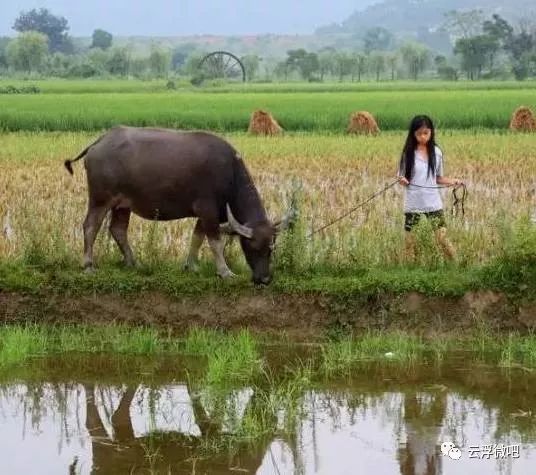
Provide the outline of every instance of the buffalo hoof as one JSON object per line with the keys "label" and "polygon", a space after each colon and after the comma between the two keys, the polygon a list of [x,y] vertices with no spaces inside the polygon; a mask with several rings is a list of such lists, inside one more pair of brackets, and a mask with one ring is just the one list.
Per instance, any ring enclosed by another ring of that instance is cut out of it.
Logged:
{"label": "buffalo hoof", "polygon": [[183,268],[185,271],[195,273],[199,273],[200,269],[198,264],[195,262],[188,261],[184,264]]}
{"label": "buffalo hoof", "polygon": [[236,274],[229,270],[224,271],[220,272],[218,274],[223,280],[228,279],[236,277]]}
{"label": "buffalo hoof", "polygon": [[84,273],[89,274],[94,274],[96,271],[94,267],[92,266],[86,266],[84,269]]}
{"label": "buffalo hoof", "polygon": [[256,280],[253,280],[253,282],[255,286],[261,288],[259,287],[267,286],[271,283],[272,279],[271,277],[264,277],[264,278]]}
{"label": "buffalo hoof", "polygon": [[133,269],[137,267],[136,262],[132,261],[122,261],[122,266],[128,269]]}

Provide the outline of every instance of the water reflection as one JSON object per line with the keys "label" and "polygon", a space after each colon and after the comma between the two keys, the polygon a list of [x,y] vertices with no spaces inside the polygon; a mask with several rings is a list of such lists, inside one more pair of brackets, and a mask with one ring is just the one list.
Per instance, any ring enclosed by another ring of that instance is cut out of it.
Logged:
{"label": "water reflection", "polygon": [[442,457],[440,446],[442,442],[441,435],[441,430],[446,413],[447,397],[446,391],[440,391],[434,394],[411,392],[405,393],[403,406],[404,410],[404,421],[405,443],[401,443],[398,453],[400,464],[400,471],[402,475],[433,475],[442,473]]}
{"label": "water reflection", "polygon": [[[143,473],[212,474],[245,473],[268,475],[277,474],[349,474],[362,473],[411,475],[488,474],[532,474],[536,456],[536,422],[530,410],[534,401],[534,375],[521,372],[513,375],[500,375],[495,368],[482,369],[477,377],[465,368],[446,377],[423,369],[422,378],[403,384],[376,372],[354,376],[354,382],[327,383],[314,390],[303,390],[293,405],[278,406],[274,388],[243,387],[217,393],[182,382],[147,384],[111,384],[87,378],[80,382],[26,383],[6,383],[0,387],[0,458],[3,468],[1,474],[139,474]],[[500,444],[520,444],[520,459],[470,459],[466,450],[469,445]],[[448,439],[464,450],[461,460],[453,460],[441,454],[440,445]],[[432,387],[421,382],[426,372],[428,381],[436,381]],[[296,417],[288,417],[291,407]]]}

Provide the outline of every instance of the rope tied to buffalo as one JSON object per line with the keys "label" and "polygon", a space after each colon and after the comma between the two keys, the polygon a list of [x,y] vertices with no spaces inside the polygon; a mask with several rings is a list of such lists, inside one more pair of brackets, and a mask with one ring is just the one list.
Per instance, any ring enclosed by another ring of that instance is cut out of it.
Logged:
{"label": "rope tied to buffalo", "polygon": [[[407,185],[420,188],[441,189],[454,187],[452,188],[453,199],[452,214],[458,217],[460,210],[463,217],[465,214],[465,202],[467,195],[467,188],[465,184],[453,185],[423,186],[411,184]],[[321,232],[337,223],[364,206],[393,187],[402,179],[398,178],[387,185],[382,189],[376,192],[368,198],[355,206],[337,218],[314,230],[308,235],[309,238],[316,234]]]}

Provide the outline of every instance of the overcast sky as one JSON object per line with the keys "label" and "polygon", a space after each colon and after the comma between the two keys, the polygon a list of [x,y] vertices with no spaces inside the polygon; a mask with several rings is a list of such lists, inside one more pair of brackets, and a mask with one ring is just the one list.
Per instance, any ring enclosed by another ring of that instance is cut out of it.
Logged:
{"label": "overcast sky", "polygon": [[78,0],[0,0],[2,4],[0,8],[0,35],[12,35],[16,34],[12,29],[13,22],[21,10],[44,7],[49,9],[52,13],[66,17],[69,23],[71,36],[88,36],[97,28],[102,28],[116,35],[177,36],[196,34],[213,34],[234,35],[272,33],[283,34],[287,33],[303,34],[312,33],[316,27],[343,20],[356,10],[363,8],[379,0],[197,0],[87,0],[82,2]]}

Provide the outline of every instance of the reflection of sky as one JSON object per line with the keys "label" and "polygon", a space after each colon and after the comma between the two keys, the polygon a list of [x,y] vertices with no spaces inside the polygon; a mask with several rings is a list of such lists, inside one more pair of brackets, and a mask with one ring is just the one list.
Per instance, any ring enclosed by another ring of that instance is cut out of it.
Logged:
{"label": "reflection of sky", "polygon": [[81,394],[71,390],[65,392],[66,397],[65,412],[63,416],[50,402],[54,400],[54,394],[50,385],[43,388],[43,403],[39,411],[39,424],[33,424],[29,412],[31,401],[24,398],[27,389],[23,384],[3,389],[0,395],[0,474],[5,475],[25,474],[53,475],[69,473],[68,467],[78,455],[79,461],[77,466],[81,475],[90,474],[92,454],[85,425],[85,394],[81,387],[76,388]]}
{"label": "reflection of sky", "polygon": [[[518,474],[523,475],[533,473],[536,460],[536,444],[520,447],[521,459],[505,461],[470,459],[467,452],[468,446],[497,443],[518,444],[515,435],[498,440],[494,437],[497,427],[497,413],[486,409],[479,400],[461,397],[453,392],[446,397],[447,414],[440,429],[431,427],[415,430],[410,423],[405,426],[403,416],[404,395],[397,393],[385,393],[382,397],[362,397],[363,405],[350,410],[343,396],[336,397],[318,392],[307,395],[304,402],[308,416],[300,424],[297,440],[298,454],[296,461],[286,441],[275,439],[268,448],[257,473],[261,475],[305,473],[338,475],[362,473],[399,475],[398,449],[417,433],[424,439],[413,443],[423,451],[433,451],[434,446],[444,441],[452,441],[463,450],[462,458],[457,461],[441,456],[442,475]],[[25,385],[13,385],[0,391],[0,474],[52,475],[68,472],[68,466],[78,457],[77,473],[90,475],[92,452],[88,433],[85,427],[86,412],[84,388],[77,385],[62,389],[63,405],[58,403],[58,389],[46,384],[41,391],[41,405],[36,407]],[[135,437],[141,437],[153,431],[177,431],[197,437],[200,432],[195,420],[191,400],[185,385],[175,385],[155,390],[140,386],[136,392],[130,408]],[[108,435],[112,437],[111,416],[118,405],[123,392],[122,388],[95,387],[95,401]],[[231,394],[228,406],[236,409],[239,420],[253,391],[247,389]],[[438,440],[426,440],[426,437],[438,437]],[[229,426],[237,422],[228,419]]]}

